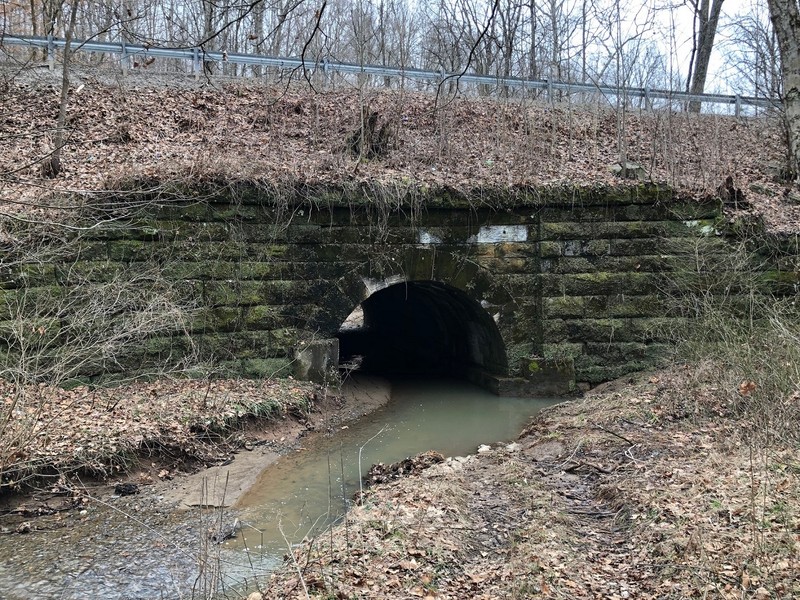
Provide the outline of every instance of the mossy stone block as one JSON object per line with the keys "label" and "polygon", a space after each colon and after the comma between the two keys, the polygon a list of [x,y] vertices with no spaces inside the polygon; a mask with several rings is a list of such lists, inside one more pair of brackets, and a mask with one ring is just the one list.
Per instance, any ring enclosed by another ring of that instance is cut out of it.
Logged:
{"label": "mossy stone block", "polygon": [[574,359],[585,353],[585,345],[582,343],[559,343],[555,344],[542,344],[542,353],[545,358],[556,361],[566,358]]}
{"label": "mossy stone block", "polygon": [[14,276],[14,281],[17,287],[23,287],[46,286],[56,283],[56,265],[48,263],[37,263],[35,264],[22,264],[16,270]]}
{"label": "mossy stone block", "polygon": [[259,379],[264,378],[286,377],[292,374],[293,368],[292,360],[288,358],[253,358],[241,360],[241,372],[244,377]]}
{"label": "mossy stone block", "polygon": [[185,200],[187,201],[167,202],[156,205],[153,211],[153,215],[156,220],[169,221],[184,221],[207,222],[212,220],[212,212],[207,201],[194,201]]}
{"label": "mossy stone block", "polygon": [[208,210],[208,221],[221,221],[231,223],[247,222],[250,223],[267,223],[274,222],[275,213],[267,207],[262,205],[239,203],[216,203],[209,203]]}
{"label": "mossy stone block", "polygon": [[576,366],[615,366],[622,363],[639,362],[652,366],[669,354],[673,346],[661,343],[625,342],[615,342],[611,343],[601,342],[589,342],[584,345],[584,352],[582,358],[576,360]]}
{"label": "mossy stone block", "polygon": [[192,348],[192,340],[186,336],[180,335],[178,336],[155,336],[147,338],[141,345],[142,350],[149,355],[154,355],[159,357],[170,356],[178,357],[183,356]]}
{"label": "mossy stone block", "polygon": [[205,282],[203,286],[203,300],[206,306],[212,307],[217,306],[244,306],[260,304],[264,302],[263,283],[256,281],[241,281],[234,279],[225,281],[216,280]]}
{"label": "mossy stone block", "polygon": [[68,287],[72,286],[83,285],[88,282],[93,283],[106,283],[123,278],[129,267],[124,263],[106,260],[104,261],[80,261],[75,263],[55,265],[55,280],[61,285]]}
{"label": "mossy stone block", "polygon": [[217,360],[225,360],[282,357],[288,356],[288,352],[284,349],[275,350],[271,347],[273,343],[269,331],[241,331],[237,332],[214,334],[208,334],[195,336],[195,340],[203,357],[211,357]]}
{"label": "mossy stone block", "polygon": [[165,278],[175,280],[191,280],[234,279],[238,277],[239,263],[232,261],[214,261],[204,260],[196,262],[185,262],[169,261],[163,268],[162,273]]}
{"label": "mossy stone block", "polygon": [[254,358],[250,359],[227,361],[221,361],[217,363],[215,369],[220,376],[227,377],[240,377],[256,379],[263,379],[277,377],[284,377],[292,375],[291,360],[284,358]]}
{"label": "mossy stone block", "polygon": [[265,305],[248,306],[244,312],[244,325],[246,329],[253,330],[270,330],[280,327],[286,323],[287,316],[281,306]]}
{"label": "mossy stone block", "polygon": [[543,297],[560,296],[614,295],[624,293],[635,295],[642,295],[655,293],[660,290],[663,279],[663,275],[651,273],[628,273],[594,272],[595,273],[561,274],[544,273],[540,277],[540,289]]}
{"label": "mossy stone block", "polygon": [[227,332],[241,329],[243,321],[240,307],[222,307],[205,308],[199,309],[192,320],[190,328],[193,332]]}

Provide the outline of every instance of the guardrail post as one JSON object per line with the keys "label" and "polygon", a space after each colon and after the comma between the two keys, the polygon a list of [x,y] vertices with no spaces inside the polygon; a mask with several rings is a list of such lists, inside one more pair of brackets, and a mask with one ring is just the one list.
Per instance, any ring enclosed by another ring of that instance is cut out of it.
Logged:
{"label": "guardrail post", "polygon": [[735,97],[735,116],[738,117],[740,116],[742,103],[740,94],[736,94]]}
{"label": "guardrail post", "polygon": [[55,48],[53,40],[53,36],[52,33],[47,35],[47,62],[50,70],[53,71],[55,66]]}
{"label": "guardrail post", "polygon": [[192,50],[192,72],[196,81],[199,80],[200,61],[200,57],[199,48],[195,47]]}
{"label": "guardrail post", "polygon": [[120,62],[122,75],[125,76],[127,73],[127,53],[126,46],[124,38],[121,43]]}
{"label": "guardrail post", "polygon": [[653,108],[652,98],[650,92],[650,88],[648,85],[644,90],[645,106],[647,110],[652,110]]}

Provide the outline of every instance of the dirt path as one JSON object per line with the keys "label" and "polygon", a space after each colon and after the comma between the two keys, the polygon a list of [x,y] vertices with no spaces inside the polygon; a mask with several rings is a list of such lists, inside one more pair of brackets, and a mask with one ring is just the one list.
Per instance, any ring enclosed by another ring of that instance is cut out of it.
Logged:
{"label": "dirt path", "polygon": [[346,525],[296,552],[297,567],[290,563],[264,590],[268,598],[322,597],[397,598],[689,598],[794,598],[800,596],[800,457],[797,448],[760,448],[746,443],[741,433],[742,423],[726,417],[706,418],[691,410],[697,398],[679,384],[682,373],[664,372],[641,381],[604,387],[581,399],[548,409],[514,443],[482,448],[472,457],[447,460],[416,475],[372,489],[361,506],[349,513]]}

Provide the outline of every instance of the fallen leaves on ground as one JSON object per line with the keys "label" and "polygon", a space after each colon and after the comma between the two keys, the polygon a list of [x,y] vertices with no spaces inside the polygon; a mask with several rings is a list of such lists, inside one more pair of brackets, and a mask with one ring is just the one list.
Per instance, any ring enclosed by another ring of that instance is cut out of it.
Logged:
{"label": "fallen leaves on ground", "polygon": [[333,531],[297,548],[288,564],[272,578],[266,598],[303,598],[303,582],[312,597],[405,598],[601,598],[605,599],[722,598],[796,598],[800,591],[800,450],[792,445],[762,447],[745,440],[742,422],[731,415],[710,418],[690,409],[699,400],[682,382],[687,372],[667,370],[628,385],[604,386],[583,398],[545,410],[513,444],[495,444],[488,452],[437,463],[421,472],[374,487]]}
{"label": "fallen leaves on ground", "polygon": [[[91,192],[115,187],[122,180],[254,181],[275,184],[347,184],[438,187],[468,191],[492,187],[565,185],[584,186],[621,183],[608,169],[620,160],[619,143],[623,141],[628,159],[644,166],[651,181],[670,184],[687,197],[713,196],[729,174],[758,214],[775,230],[800,230],[800,195],[773,179],[785,153],[780,124],[772,117],[747,118],[627,109],[624,117],[605,104],[460,98],[438,104],[434,95],[406,90],[395,90],[334,88],[314,93],[305,88],[234,83],[212,86],[183,79],[132,75],[121,79],[109,77],[98,69],[75,72],[68,108],[68,141],[61,160],[66,169],[54,179],[41,178],[40,161],[50,153],[58,105],[60,77],[45,73],[15,77],[0,98],[3,127],[0,137],[0,200],[5,203],[3,210],[46,211],[42,200],[56,192]],[[388,157],[359,161],[346,149],[346,140],[360,124],[362,107],[368,107],[391,132]]]}
{"label": "fallen leaves on ground", "polygon": [[[113,475],[126,470],[142,452],[156,454],[167,452],[184,459],[215,462],[229,456],[242,440],[237,431],[249,417],[282,417],[288,414],[302,414],[311,410],[317,389],[310,383],[286,380],[164,380],[106,388],[79,387],[69,390],[43,385],[19,387],[0,379],[0,403],[4,425],[0,433],[0,472],[3,486],[15,486],[23,478],[47,472],[66,472],[77,470],[103,475]],[[158,478],[171,478],[173,473],[163,468],[158,474]]]}

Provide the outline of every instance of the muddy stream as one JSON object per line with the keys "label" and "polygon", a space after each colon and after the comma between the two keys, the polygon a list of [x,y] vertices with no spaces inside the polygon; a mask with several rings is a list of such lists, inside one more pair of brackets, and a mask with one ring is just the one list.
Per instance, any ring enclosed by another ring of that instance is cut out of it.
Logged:
{"label": "muddy stream", "polygon": [[[365,475],[373,463],[391,463],[431,449],[450,457],[473,453],[479,445],[514,439],[532,415],[556,400],[501,398],[461,381],[395,381],[387,405],[335,431],[335,435],[316,434],[303,439],[301,447],[277,460],[262,472],[254,486],[229,510],[174,511],[163,498],[153,494],[90,504],[86,510],[65,514],[62,519],[73,526],[0,537],[0,600],[59,598],[150,599],[203,597],[220,581],[225,590],[242,589],[245,582],[260,580],[281,563],[289,545],[318,534],[341,517],[359,488],[359,474]],[[208,532],[220,519],[225,525],[238,518],[243,527],[236,538],[217,546],[208,542]]]}

